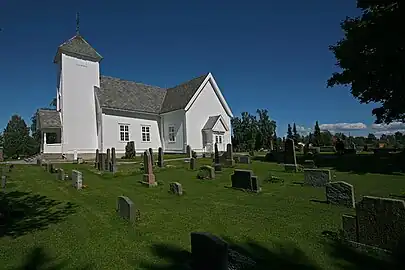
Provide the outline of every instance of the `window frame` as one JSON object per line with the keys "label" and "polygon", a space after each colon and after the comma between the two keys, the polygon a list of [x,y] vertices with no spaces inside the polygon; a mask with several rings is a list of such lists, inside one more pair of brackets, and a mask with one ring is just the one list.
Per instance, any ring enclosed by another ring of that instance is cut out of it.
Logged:
{"label": "window frame", "polygon": [[130,125],[128,124],[123,123],[119,123],[119,141],[122,142],[126,143],[130,141]]}
{"label": "window frame", "polygon": [[141,125],[141,141],[144,143],[150,143],[151,141],[151,126],[149,125]]}
{"label": "window frame", "polygon": [[[168,142],[170,143],[174,143],[176,142],[176,138],[175,125],[169,125],[168,128]],[[171,138],[171,135],[173,137]],[[173,139],[174,140],[170,140],[172,139]],[[172,128],[172,132],[171,130]]]}

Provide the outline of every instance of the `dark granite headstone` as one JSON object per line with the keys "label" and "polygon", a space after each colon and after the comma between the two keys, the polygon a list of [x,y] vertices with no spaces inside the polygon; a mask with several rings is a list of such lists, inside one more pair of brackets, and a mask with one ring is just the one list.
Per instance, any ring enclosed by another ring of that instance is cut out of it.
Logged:
{"label": "dark granite headstone", "polygon": [[227,242],[226,242],[220,238],[209,233],[199,232],[192,232],[191,236],[192,268],[194,270],[228,270],[228,250],[229,246]]}
{"label": "dark granite headstone", "polygon": [[133,202],[127,197],[125,196],[119,196],[117,200],[117,212],[118,212],[120,217],[127,219],[131,221],[135,221],[135,213],[136,213]]}

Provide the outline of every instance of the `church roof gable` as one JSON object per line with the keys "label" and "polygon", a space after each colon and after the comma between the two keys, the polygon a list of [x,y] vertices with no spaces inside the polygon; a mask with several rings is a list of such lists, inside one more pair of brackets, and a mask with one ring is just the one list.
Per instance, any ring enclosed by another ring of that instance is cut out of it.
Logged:
{"label": "church roof gable", "polygon": [[206,78],[208,74],[205,74],[201,76],[193,79],[174,87],[167,90],[166,96],[162,106],[161,113],[173,111],[181,109],[184,109],[198,89]]}
{"label": "church roof gable", "polygon": [[64,53],[68,55],[72,55],[78,57],[80,57],[98,62],[102,60],[103,58],[81,35],[75,35],[75,36],[65,42],[58,47],[58,50],[54,60],[56,63],[61,53]]}

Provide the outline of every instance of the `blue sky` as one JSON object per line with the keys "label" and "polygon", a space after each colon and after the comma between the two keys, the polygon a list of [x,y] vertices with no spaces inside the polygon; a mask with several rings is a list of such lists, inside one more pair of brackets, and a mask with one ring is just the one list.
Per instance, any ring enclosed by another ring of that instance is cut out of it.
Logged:
{"label": "blue sky", "polygon": [[328,50],[328,45],[335,43],[342,35],[339,24],[345,17],[359,14],[354,1],[331,1],[311,0],[275,1],[271,0],[259,1],[152,1],[62,1],[0,0],[0,52],[0,127],[5,127],[12,114],[19,114],[29,123],[31,115],[40,107],[47,106],[55,95],[56,69],[52,62],[57,46],[75,34],[75,13],[80,10],[81,33],[104,58],[101,64],[102,74],[164,87],[169,87],[211,71],[235,115],[240,115],[241,111],[255,112],[257,108],[268,109],[272,119],[277,121],[279,136],[286,132],[287,124],[295,122],[304,133],[312,128],[316,120],[333,131],[345,131],[355,135],[386,131],[405,130],[404,126],[398,123],[389,126],[373,125],[371,110],[375,105],[360,105],[351,95],[349,89],[341,88],[326,89],[326,80],[336,68],[333,56]]}

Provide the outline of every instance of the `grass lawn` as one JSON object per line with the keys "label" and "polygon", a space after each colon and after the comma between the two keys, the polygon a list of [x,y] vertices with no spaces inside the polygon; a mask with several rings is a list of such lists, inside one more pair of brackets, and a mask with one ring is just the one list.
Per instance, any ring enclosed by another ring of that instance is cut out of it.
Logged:
{"label": "grass lawn", "polygon": [[[26,165],[16,166],[10,174],[10,178],[6,192],[0,195],[1,209],[7,204],[12,206],[13,212],[11,219],[5,225],[0,222],[0,269],[19,269],[34,249],[44,262],[49,259],[50,264],[61,264],[56,269],[182,269],[175,265],[190,249],[190,231],[206,231],[225,238],[231,242],[245,246],[250,243],[250,250],[258,256],[264,254],[268,264],[268,269],[375,269],[376,264],[372,260],[360,261],[328,244],[322,231],[337,231],[341,226],[341,214],[355,212],[350,209],[309,201],[313,199],[324,200],[324,189],[294,185],[293,181],[303,181],[303,173],[292,174],[284,173],[281,165],[256,161],[249,165],[238,165],[239,168],[251,168],[260,179],[266,179],[270,172],[286,181],[282,184],[262,181],[262,194],[253,194],[226,188],[230,183],[231,169],[226,169],[212,181],[196,180],[197,172],[188,170],[185,162],[171,161],[176,167],[164,169],[156,173],[156,178],[160,185],[154,188],[148,188],[139,184],[143,174],[136,170],[136,165],[122,164],[116,177],[95,174],[89,164],[60,164],[67,171],[76,168],[82,171],[87,188],[79,191],[73,189],[69,182],[56,181],[56,174],[49,174],[39,167]],[[362,175],[337,172],[336,179],[355,184],[356,201],[364,195],[387,196],[391,193],[405,192],[404,176],[368,174]],[[119,195],[129,196],[140,211],[140,220],[133,226],[117,217],[115,210],[116,200]],[[187,193],[179,198],[168,193],[169,183],[175,181],[180,182]],[[198,165],[210,163],[209,159],[197,159]],[[306,268],[297,263],[308,264]]]}

